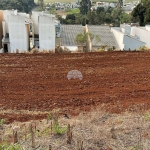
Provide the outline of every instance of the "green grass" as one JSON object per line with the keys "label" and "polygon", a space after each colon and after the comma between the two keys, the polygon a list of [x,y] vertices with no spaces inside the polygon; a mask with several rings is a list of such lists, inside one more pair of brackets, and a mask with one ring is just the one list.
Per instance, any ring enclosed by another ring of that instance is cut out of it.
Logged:
{"label": "green grass", "polygon": [[80,10],[77,8],[73,9],[66,10],[67,14],[75,14],[80,13]]}
{"label": "green grass", "polygon": [[[60,2],[65,3],[76,2],[76,0],[57,0],[59,1],[53,0],[44,0],[45,3],[49,3]],[[117,2],[119,0],[103,0],[101,1],[108,2]],[[139,1],[137,0],[126,0],[126,2]],[[92,0],[95,2],[96,1],[97,2],[101,0]],[[34,0],[36,2],[39,0]]]}

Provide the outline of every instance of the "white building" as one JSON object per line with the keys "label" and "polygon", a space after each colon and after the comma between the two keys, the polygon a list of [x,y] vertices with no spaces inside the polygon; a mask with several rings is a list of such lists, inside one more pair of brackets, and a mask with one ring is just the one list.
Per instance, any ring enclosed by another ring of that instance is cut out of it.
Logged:
{"label": "white building", "polygon": [[4,21],[4,17],[3,12],[4,11],[0,10],[0,53],[2,53],[2,48],[1,50],[2,46],[2,42],[3,34],[2,22]]}
{"label": "white building", "polygon": [[149,48],[150,48],[150,26],[148,25],[144,27],[128,25],[127,24],[123,24],[119,27],[112,27],[111,30],[113,33],[117,42],[118,46],[120,50],[130,50],[128,49],[134,50],[134,49],[138,50],[140,47],[145,46]]}
{"label": "white building", "polygon": [[30,46],[30,40],[29,42],[30,36],[30,28],[29,15],[25,13],[18,13],[17,10],[5,10],[4,13],[3,30],[3,37],[2,41],[3,45],[3,51],[6,52],[12,53],[18,51],[20,53],[24,51],[25,51],[29,50]]}
{"label": "white building", "polygon": [[32,16],[33,26],[32,30],[33,34],[33,44],[34,46],[39,48],[39,50],[50,50],[54,52],[55,52],[55,16],[53,15],[51,15],[46,12],[32,12]]}
{"label": "white building", "polygon": [[99,7],[110,7],[114,8],[115,6],[115,4],[114,3],[102,2],[96,2],[96,6]]}

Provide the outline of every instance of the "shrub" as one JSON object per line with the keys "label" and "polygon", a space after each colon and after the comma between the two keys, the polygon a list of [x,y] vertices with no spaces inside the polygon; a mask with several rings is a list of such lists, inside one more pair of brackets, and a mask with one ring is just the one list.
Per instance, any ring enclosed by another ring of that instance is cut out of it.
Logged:
{"label": "shrub", "polygon": [[10,145],[6,143],[4,144],[0,144],[0,150],[6,150],[4,149],[11,150],[21,150],[21,146],[19,144],[11,145]]}
{"label": "shrub", "polygon": [[55,53],[62,53],[63,51],[62,47],[61,46],[57,46],[55,49]]}
{"label": "shrub", "polygon": [[6,122],[6,120],[5,119],[1,119],[0,122],[0,127],[2,127]]}
{"label": "shrub", "polygon": [[39,53],[39,52],[38,48],[33,48],[30,52],[31,54],[35,53]]}
{"label": "shrub", "polygon": [[64,50],[61,46],[57,46],[55,49],[55,53],[70,53],[71,51],[66,47],[64,47]]}
{"label": "shrub", "polygon": [[53,53],[53,51],[49,50],[42,50],[44,51],[40,51],[40,53]]}
{"label": "shrub", "polygon": [[145,46],[141,46],[139,49],[139,51],[150,51],[150,48],[149,48]]}
{"label": "shrub", "polygon": [[108,47],[107,51],[113,51],[113,48],[112,47]]}
{"label": "shrub", "polygon": [[53,127],[53,130],[56,134],[61,135],[65,134],[67,130],[67,127],[60,127],[59,123],[55,123]]}
{"label": "shrub", "polygon": [[96,52],[104,52],[105,50],[103,48],[99,48]]}

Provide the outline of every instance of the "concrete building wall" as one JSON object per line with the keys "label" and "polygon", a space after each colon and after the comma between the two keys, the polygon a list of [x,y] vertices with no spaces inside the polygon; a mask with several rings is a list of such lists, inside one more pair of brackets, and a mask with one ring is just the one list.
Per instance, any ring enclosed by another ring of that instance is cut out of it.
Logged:
{"label": "concrete building wall", "polygon": [[43,14],[42,12],[34,12],[33,10],[31,18],[33,22],[34,34],[39,34],[39,16]]}
{"label": "concrete building wall", "polygon": [[126,24],[122,24],[120,25],[121,31],[125,34],[130,35],[131,30],[131,26]]}
{"label": "concrete building wall", "polygon": [[2,42],[3,32],[2,23],[4,20],[4,15],[2,10],[0,10],[0,50],[2,47]]}
{"label": "concrete building wall", "polygon": [[28,18],[29,18],[29,14],[23,13],[18,13],[18,15]]}
{"label": "concrete building wall", "polygon": [[127,26],[125,26],[125,34],[130,35],[131,30],[131,26],[129,25]]}
{"label": "concrete building wall", "polygon": [[112,26],[111,30],[113,33],[118,45],[120,50],[123,50],[124,49],[123,38],[124,40],[124,35],[120,30],[119,32],[120,28],[115,27],[117,28],[113,27]]}
{"label": "concrete building wall", "polygon": [[18,49],[19,53],[21,52],[29,49],[29,33],[28,28],[25,24],[25,18],[21,16],[17,15],[9,15],[8,18],[8,27],[10,32],[9,33],[10,49],[10,53],[16,52],[16,49]]}
{"label": "concrete building wall", "polygon": [[17,10],[5,10],[3,11],[4,15],[4,19],[5,23],[6,33],[9,33],[8,24],[8,16],[11,15],[17,15]]}
{"label": "concrete building wall", "polygon": [[39,49],[42,50],[51,50],[55,51],[55,19],[56,18],[52,17],[46,15],[42,15],[44,16],[39,16]]}
{"label": "concrete building wall", "polygon": [[135,26],[131,28],[131,35],[134,36],[141,41],[145,42],[147,44],[145,46],[150,48],[150,31],[147,30],[139,27],[135,27]]}
{"label": "concrete building wall", "polygon": [[141,41],[135,39],[129,36],[125,35],[124,38],[123,42],[124,46],[124,50],[130,50],[128,49],[132,50],[136,50],[134,49],[138,50],[140,47],[145,45],[145,43]]}
{"label": "concrete building wall", "polygon": [[6,34],[6,22],[4,20],[2,23],[3,35],[4,37]]}

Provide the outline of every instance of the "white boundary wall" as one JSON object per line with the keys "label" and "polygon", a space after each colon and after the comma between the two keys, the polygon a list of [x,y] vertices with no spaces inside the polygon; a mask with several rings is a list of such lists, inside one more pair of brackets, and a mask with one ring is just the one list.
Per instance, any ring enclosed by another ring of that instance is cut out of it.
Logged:
{"label": "white boundary wall", "polygon": [[111,29],[111,33],[112,31],[116,40],[120,50],[123,50],[124,49],[123,38],[124,40],[124,35],[120,30],[119,32],[120,28],[121,27],[112,27]]}
{"label": "white boundary wall", "polygon": [[136,39],[133,38],[127,35],[124,35],[124,40],[123,41],[124,45],[124,49],[127,50],[131,49],[129,50],[136,50],[134,49],[138,50],[140,47],[145,45],[145,43]]}
{"label": "white boundary wall", "polygon": [[134,49],[138,50],[141,46],[145,46],[145,43],[144,42],[134,38],[129,35],[127,35],[122,32],[121,33],[120,27],[112,27],[111,30],[112,31],[114,35],[120,50],[130,50],[128,49],[132,50],[136,50]]}
{"label": "white boundary wall", "polygon": [[145,42],[147,44],[145,46],[150,48],[150,31],[147,30],[143,28],[137,27],[136,28],[135,26],[131,28],[131,35],[136,37],[141,41]]}

